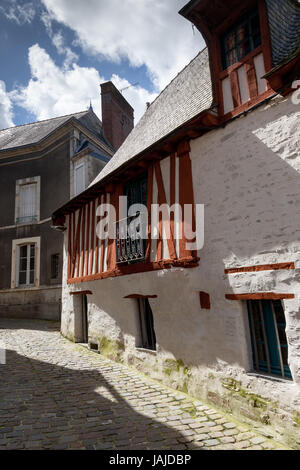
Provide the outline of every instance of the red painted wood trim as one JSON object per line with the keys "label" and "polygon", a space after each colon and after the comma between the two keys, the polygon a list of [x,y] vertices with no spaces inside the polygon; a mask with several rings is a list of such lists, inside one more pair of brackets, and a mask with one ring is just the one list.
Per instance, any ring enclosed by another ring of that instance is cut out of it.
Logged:
{"label": "red painted wood trim", "polygon": [[208,311],[211,307],[210,300],[210,296],[209,294],[202,291],[198,294],[200,294],[200,305],[202,309],[208,309]]}
{"label": "red painted wood trim", "polygon": [[84,204],[83,209],[82,223],[81,232],[81,244],[80,263],[80,275],[83,276],[84,274],[84,270],[85,250],[85,241],[86,221],[86,207]]}
{"label": "red painted wood trim", "polygon": [[95,249],[95,226],[96,222],[95,218],[96,206],[96,200],[94,199],[92,203],[91,225],[91,230],[90,249],[90,263],[89,261],[90,267],[89,274],[92,274],[93,272],[94,253]]}
{"label": "red painted wood trim", "polygon": [[225,269],[225,274],[230,274],[248,272],[255,272],[269,270],[286,270],[295,269],[295,265],[294,262],[289,262],[285,263],[279,263],[262,265],[248,266],[247,267],[231,268]]}
{"label": "red painted wood trim", "polygon": [[[109,239],[108,241],[107,256],[107,267],[108,271],[110,271],[114,269],[116,265],[116,254],[115,243],[115,239]],[[119,197],[121,194],[121,184],[117,184],[116,183],[115,188],[113,193],[111,193],[110,204],[114,206],[116,210],[116,220],[118,220],[119,206]]]}
{"label": "red painted wood trim", "polygon": [[281,293],[265,292],[263,293],[255,293],[233,294],[227,294],[225,295],[226,299],[231,300],[273,300],[290,299],[294,299],[296,295],[287,293]]}
{"label": "red painted wood trim", "polygon": [[91,295],[92,293],[92,291],[88,290],[84,290],[86,291],[79,291],[69,292],[69,295]]}
{"label": "red painted wood trim", "polygon": [[[186,153],[179,158],[179,202],[181,206],[182,210],[183,218],[184,219],[184,204],[190,204],[194,206],[194,197],[193,188],[192,169],[191,160],[189,154],[190,153]],[[180,257],[183,258],[189,256],[195,257],[197,252],[191,252],[188,250],[186,250],[186,241],[184,233],[184,220],[182,222],[182,233],[179,241],[180,251]],[[196,223],[194,210],[193,212],[192,223],[192,228],[194,232]]]}
{"label": "red painted wood trim", "polygon": [[[97,273],[100,272],[98,267],[99,257],[99,239],[96,231],[95,255],[95,271],[93,272]],[[100,219],[100,217],[96,215],[97,210],[99,206],[101,203],[101,198],[103,196],[96,198],[96,202],[95,219],[95,232]]]}
{"label": "red painted wood trim", "polygon": [[[100,265],[98,271],[95,271],[101,273],[104,271],[104,261],[105,243],[105,239],[101,239],[100,247]],[[106,193],[103,197],[103,202],[105,205],[107,201],[107,197]],[[97,246],[97,255],[98,255],[99,255],[99,250]],[[98,256],[97,256],[97,264],[98,262]],[[102,218],[99,218],[99,222],[101,219]],[[99,238],[98,240],[98,245],[99,243]],[[98,266],[98,264],[96,265]]]}
{"label": "red painted wood trim", "polygon": [[71,244],[72,230],[72,212],[68,217],[68,256],[68,272],[67,276],[68,278],[71,277],[71,264],[72,248]]}
{"label": "red painted wood trim", "polygon": [[137,299],[141,298],[140,299],[152,298],[156,298],[159,296],[155,295],[147,295],[135,294],[131,294],[126,296],[125,296],[122,298],[129,299]]}
{"label": "red painted wood trim", "polygon": [[232,72],[236,71],[247,63],[252,59],[258,55],[263,52],[262,46],[261,45],[249,53],[246,57],[241,60],[230,66],[226,69],[222,70],[219,74],[219,78],[222,80],[227,77],[229,77]]}
{"label": "red painted wood trim", "polygon": [[89,273],[89,250],[90,232],[90,201],[87,206],[87,228],[86,237],[85,256],[85,275],[88,275]]}
{"label": "red painted wood trim", "polygon": [[[158,202],[161,206],[161,204],[166,204],[167,202],[165,191],[163,183],[162,173],[161,171],[160,162],[156,162],[154,167],[155,169],[155,174],[157,183],[158,193]],[[174,223],[173,225],[173,232],[170,224],[170,239],[167,239],[167,243],[169,252],[170,259],[176,259],[176,252],[174,236]],[[159,229],[160,237],[158,245],[159,245],[157,249],[158,253],[157,255],[158,261],[162,259],[162,218],[160,212],[159,225]]]}
{"label": "red painted wood trim", "polygon": [[265,0],[259,0],[258,5],[260,21],[261,36],[262,44],[262,49],[263,51],[265,70],[267,74],[272,68],[272,58],[271,39],[268,18],[268,13],[266,4]]}
{"label": "red painted wood trim", "polygon": [[189,140],[184,140],[178,144],[177,147],[177,155],[178,157],[185,156],[185,155],[190,153],[191,149]]}
{"label": "red painted wood trim", "polygon": [[174,260],[163,260],[159,262],[137,263],[136,264],[123,266],[122,268],[118,267],[111,271],[108,271],[83,277],[74,278],[67,281],[68,284],[73,284],[97,280],[126,275],[135,274],[152,271],[165,269],[169,269],[173,267],[196,268],[199,264],[199,258],[190,257]]}
{"label": "red painted wood trim", "polygon": [[258,95],[258,87],[256,73],[253,57],[250,60],[245,63],[245,67],[248,83],[249,93],[250,99],[256,98]]}
{"label": "red painted wood trim", "polygon": [[[73,251],[72,273],[72,277],[74,276],[75,272],[76,260],[77,262],[77,278],[79,275],[79,261],[80,241],[80,232],[81,224],[82,212],[82,208],[80,208],[78,216],[76,232],[75,243]],[[75,213],[74,216],[74,227],[76,222],[75,217]]]}
{"label": "red painted wood trim", "polygon": [[235,108],[239,106],[241,106],[242,102],[241,100],[240,89],[239,85],[238,74],[237,70],[233,70],[229,75],[231,88],[233,103]]}
{"label": "red painted wood trim", "polygon": [[[176,193],[176,158],[174,153],[170,157],[170,204],[171,208],[175,203]],[[172,234],[174,234],[174,235],[173,239],[175,236],[175,227],[174,212],[172,211],[170,215],[170,229]],[[177,257],[176,250],[176,245],[175,238],[174,240],[174,244],[175,256],[173,257]]]}
{"label": "red painted wood trim", "polygon": [[271,97],[275,95],[274,90],[270,89],[265,91],[265,92],[246,102],[237,108],[227,113],[221,118],[220,123],[221,124],[222,124],[234,117],[244,112],[249,110],[254,106],[262,102],[266,99]]}
{"label": "red painted wood trim", "polygon": [[153,199],[153,163],[151,162],[148,168],[148,194],[147,199],[148,221],[148,231],[147,235],[148,235],[146,243],[146,248],[145,257],[146,261],[150,261],[151,251],[151,210]]}

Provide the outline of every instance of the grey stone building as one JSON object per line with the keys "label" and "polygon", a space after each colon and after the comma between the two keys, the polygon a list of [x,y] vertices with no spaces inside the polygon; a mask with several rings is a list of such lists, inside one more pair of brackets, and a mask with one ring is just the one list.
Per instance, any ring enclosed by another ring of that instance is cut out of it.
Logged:
{"label": "grey stone building", "polygon": [[[102,101],[102,109],[103,125],[91,108],[82,112],[6,129],[0,131],[0,197],[1,201],[0,224],[0,317],[60,319],[63,238],[61,231],[51,229],[51,215],[54,209],[83,191],[90,183],[109,160],[116,150],[116,143],[107,140],[106,135],[111,136],[115,133],[125,135],[133,128],[133,110],[110,81],[105,86],[105,95]],[[125,119],[118,119],[120,115],[125,115],[128,129],[124,132],[122,123]],[[112,123],[116,127],[121,127],[113,132],[109,127]],[[110,118],[114,113],[114,121]],[[108,119],[104,113],[109,113]]]}

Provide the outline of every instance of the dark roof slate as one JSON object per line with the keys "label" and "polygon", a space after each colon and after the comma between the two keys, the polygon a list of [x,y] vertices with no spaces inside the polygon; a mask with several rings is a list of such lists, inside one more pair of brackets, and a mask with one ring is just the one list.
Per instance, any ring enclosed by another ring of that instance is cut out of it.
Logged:
{"label": "dark roof slate", "polygon": [[62,125],[66,124],[69,120],[74,119],[78,120],[84,127],[106,143],[105,139],[102,136],[102,126],[101,122],[91,110],[81,112],[46,120],[0,130],[0,151],[12,149],[38,143]]}
{"label": "dark roof slate", "polygon": [[300,2],[297,0],[266,0],[267,4],[270,30],[272,49],[272,54],[273,66],[276,66],[289,57],[299,48],[300,44]]}
{"label": "dark roof slate", "polygon": [[122,165],[144,151],[182,125],[212,106],[213,99],[211,79],[208,54],[207,48],[205,48],[179,73],[152,103],[120,148],[92,183],[91,186],[101,180]]}

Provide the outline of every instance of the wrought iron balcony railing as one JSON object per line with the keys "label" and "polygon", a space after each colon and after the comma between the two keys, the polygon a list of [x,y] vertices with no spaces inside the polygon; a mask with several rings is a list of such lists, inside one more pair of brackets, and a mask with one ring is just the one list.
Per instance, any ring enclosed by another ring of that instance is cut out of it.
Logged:
{"label": "wrought iron balcony railing", "polygon": [[145,260],[145,240],[146,226],[147,222],[144,214],[139,212],[134,216],[122,219],[116,223],[116,260],[117,264],[126,263],[131,263]]}

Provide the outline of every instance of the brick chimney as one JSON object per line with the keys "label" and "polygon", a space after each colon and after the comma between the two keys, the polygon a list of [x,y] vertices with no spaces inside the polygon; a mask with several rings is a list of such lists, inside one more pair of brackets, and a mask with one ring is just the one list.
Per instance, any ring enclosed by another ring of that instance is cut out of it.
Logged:
{"label": "brick chimney", "polygon": [[102,123],[103,127],[104,135],[109,142],[113,147],[116,152],[133,128],[134,126],[134,111],[127,101],[114,85],[111,81],[101,84]]}

